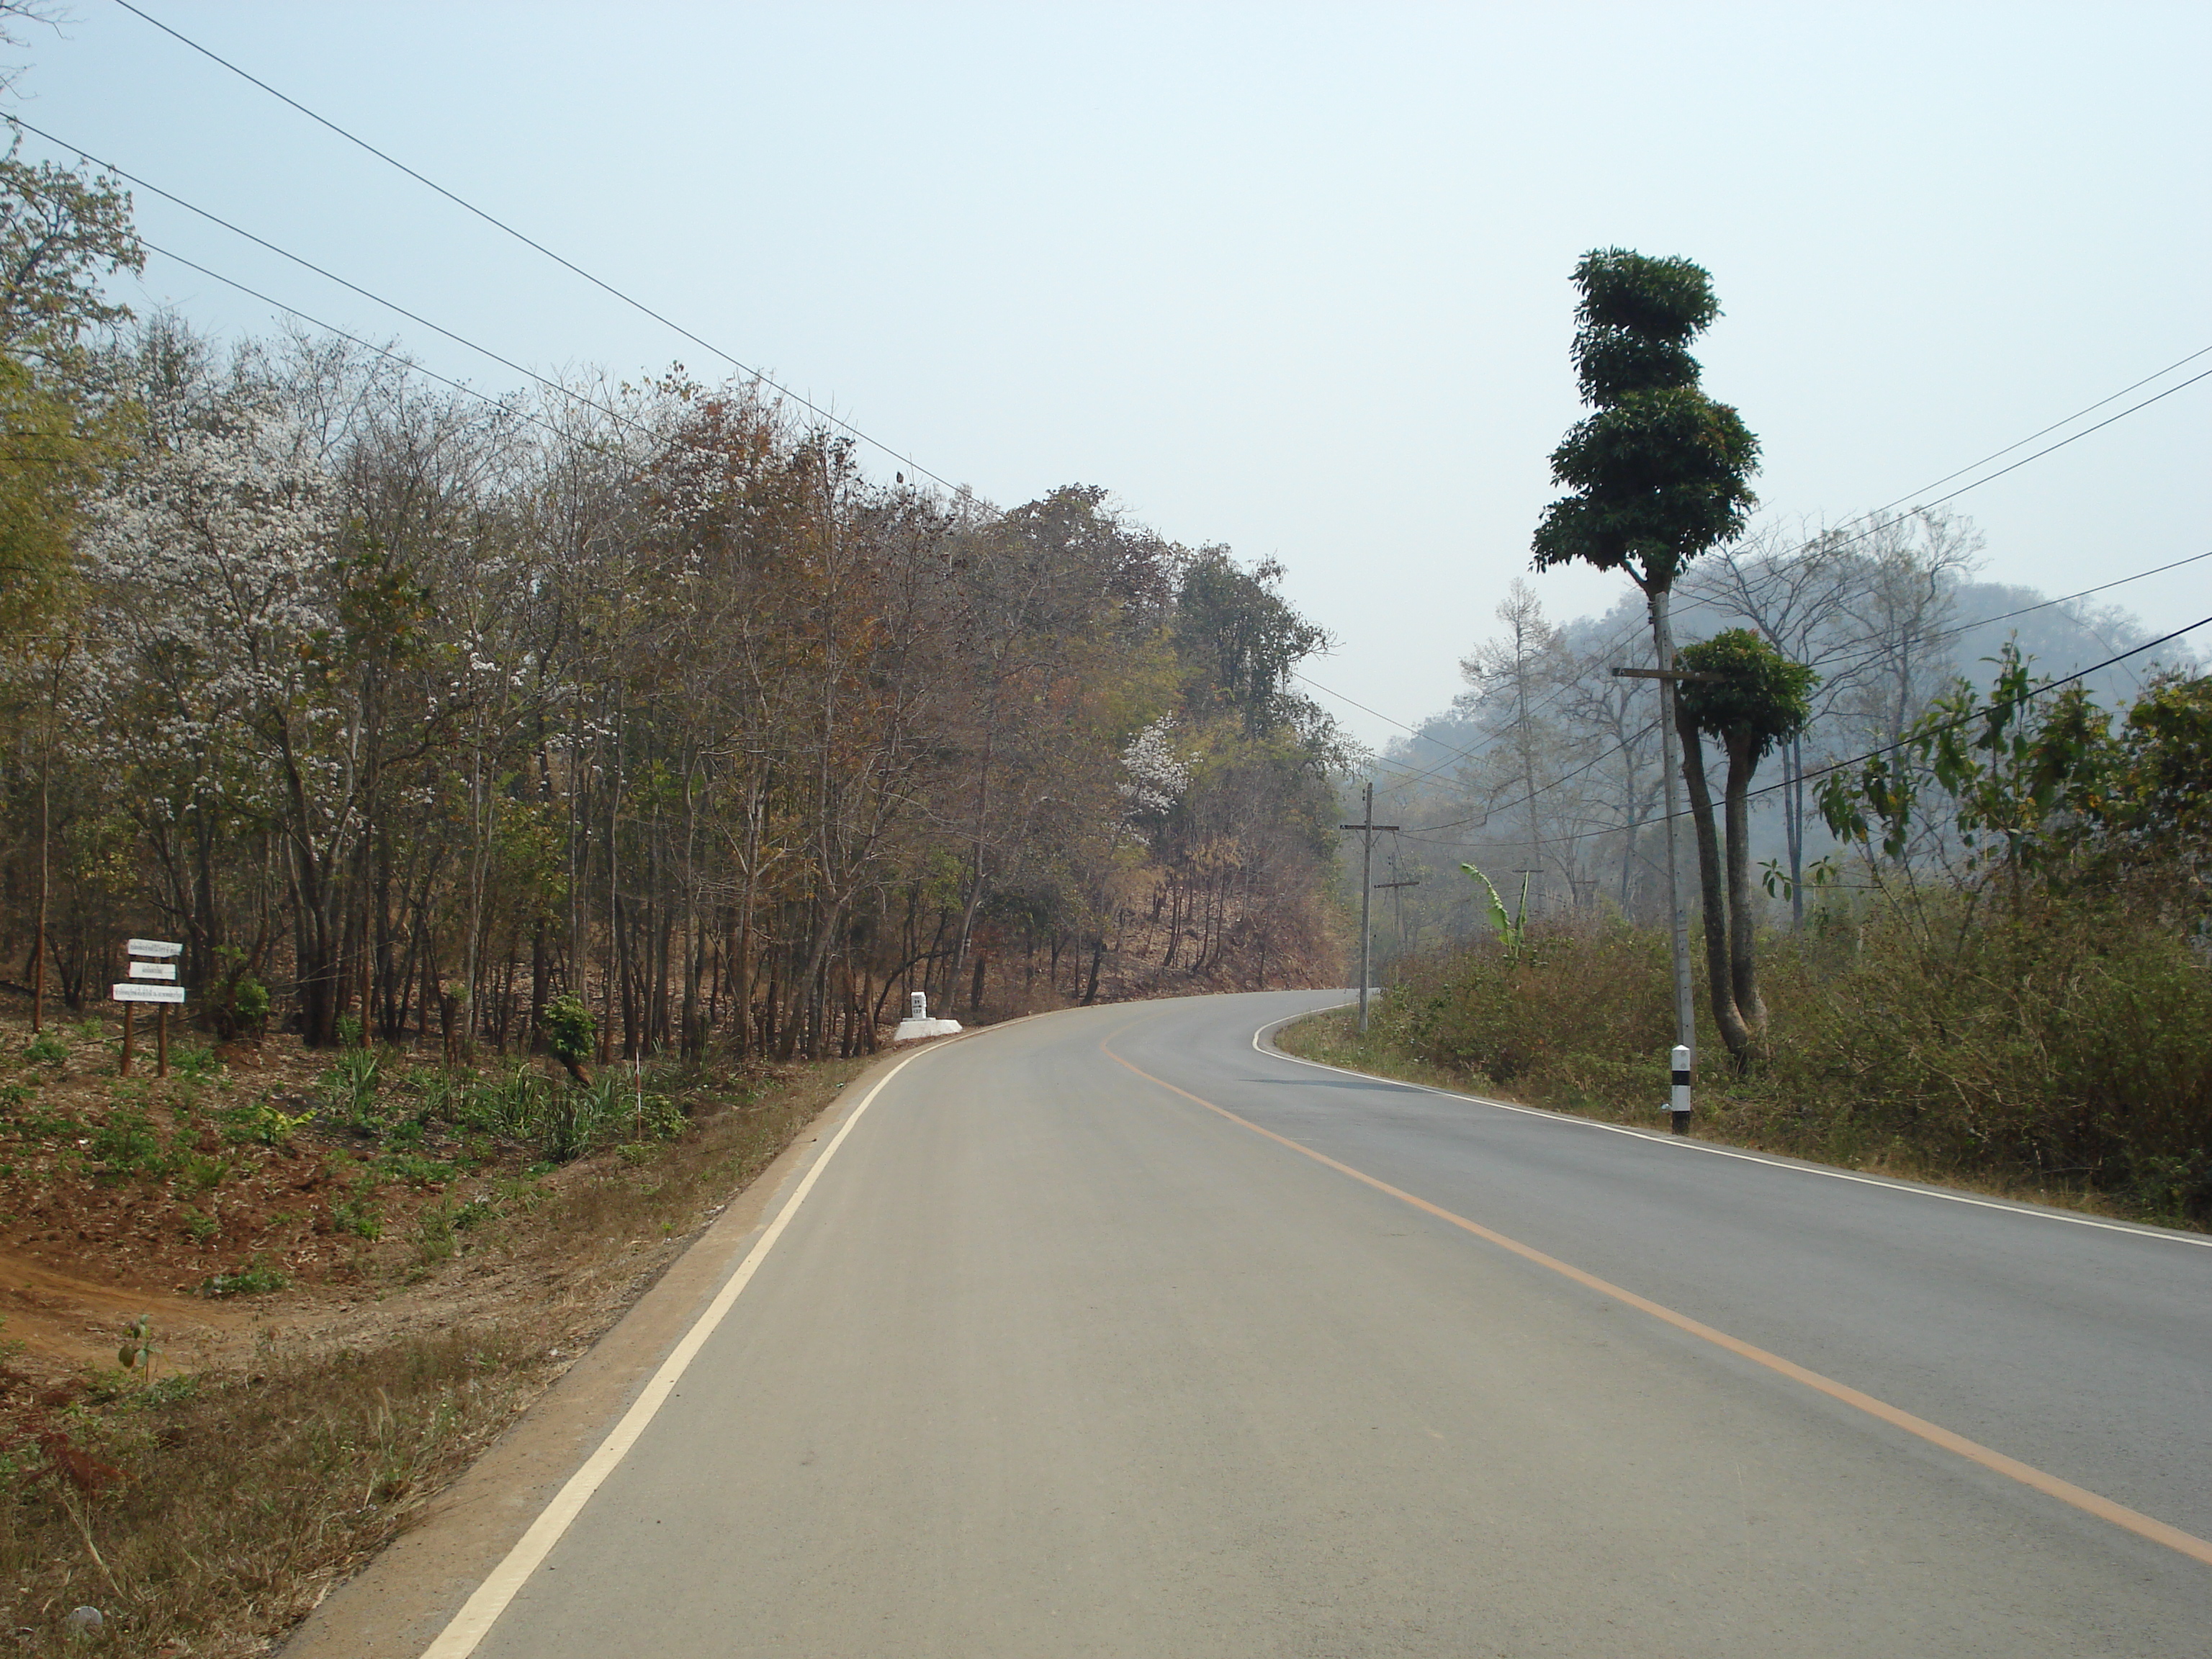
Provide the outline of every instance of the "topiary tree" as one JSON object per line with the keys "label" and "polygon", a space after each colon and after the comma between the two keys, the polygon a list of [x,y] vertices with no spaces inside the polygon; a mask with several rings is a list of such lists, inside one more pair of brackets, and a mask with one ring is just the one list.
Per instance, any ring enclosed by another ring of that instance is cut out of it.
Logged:
{"label": "topiary tree", "polygon": [[1551,457],[1554,482],[1574,491],[1547,507],[1534,538],[1534,566],[1540,569],[1579,561],[1602,570],[1625,569],[1650,600],[1656,636],[1666,653],[1666,599],[1683,568],[1700,553],[1739,534],[1756,499],[1747,483],[1757,463],[1758,441],[1733,408],[1712,401],[1699,388],[1699,367],[1687,347],[1721,313],[1707,271],[1686,259],[1651,258],[1618,248],[1589,252],[1577,265],[1573,279],[1581,293],[1572,355],[1583,398],[1595,411],[1571,428]]}
{"label": "topiary tree", "polygon": [[[1692,558],[1741,532],[1756,498],[1747,485],[1758,458],[1758,441],[1732,407],[1712,401],[1699,389],[1699,367],[1687,348],[1721,313],[1707,271],[1685,258],[1650,257],[1614,247],[1586,253],[1572,277],[1580,293],[1572,356],[1582,397],[1594,412],[1572,427],[1550,457],[1554,482],[1573,491],[1547,507],[1534,538],[1534,564],[1539,570],[1577,562],[1628,574],[1646,596],[1660,672],[1674,666],[1668,604],[1676,578]],[[1690,983],[1673,851],[1677,792],[1673,682],[1662,678],[1662,737],[1668,816],[1668,864],[1680,1041],[1690,1044]]]}
{"label": "topiary tree", "polygon": [[[1809,667],[1790,659],[1751,631],[1736,628],[1681,650],[1677,661],[1688,672],[1718,678],[1683,681],[1676,695],[1676,718],[1698,849],[1705,945],[1715,1023],[1740,1070],[1747,1064],[1767,1015],[1758,988],[1747,801],[1750,780],[1765,756],[1802,730],[1811,715],[1810,696],[1820,678]],[[1724,753],[1725,884],[1705,769],[1701,734],[1717,739]]]}

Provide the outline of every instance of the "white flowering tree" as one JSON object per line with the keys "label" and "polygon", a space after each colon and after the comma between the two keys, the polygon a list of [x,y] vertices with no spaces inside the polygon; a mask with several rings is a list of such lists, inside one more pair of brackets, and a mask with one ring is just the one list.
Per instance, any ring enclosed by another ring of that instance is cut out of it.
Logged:
{"label": "white flowering tree", "polygon": [[167,904],[188,934],[189,973],[208,975],[231,929],[214,891],[217,850],[241,826],[258,823],[277,838],[295,908],[295,947],[304,1028],[311,1041],[330,1041],[336,1014],[337,873],[358,828],[358,775],[332,673],[341,632],[332,592],[332,561],[341,525],[330,479],[307,431],[267,389],[233,385],[209,396],[204,386],[180,386],[150,410],[148,447],[94,508],[80,552],[91,592],[84,711],[147,835]]}

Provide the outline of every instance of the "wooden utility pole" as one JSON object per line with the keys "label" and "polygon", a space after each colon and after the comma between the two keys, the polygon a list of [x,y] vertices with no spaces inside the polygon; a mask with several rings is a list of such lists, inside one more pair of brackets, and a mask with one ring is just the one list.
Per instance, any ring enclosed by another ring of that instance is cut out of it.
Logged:
{"label": "wooden utility pole", "polygon": [[1720,681],[1721,673],[1679,671],[1670,666],[1657,669],[1613,668],[1613,677],[1656,681],[1661,693],[1661,727],[1666,811],[1665,837],[1672,963],[1678,1036],[1671,1070],[1677,1079],[1669,1098],[1673,1128],[1676,1133],[1687,1133],[1691,1097],[1686,1078],[1693,1071],[1696,1044],[1692,979],[1688,945],[1686,906],[1679,870],[1676,823],[1681,815],[1674,689],[1677,683]]}
{"label": "wooden utility pole", "polygon": [[1370,987],[1371,967],[1370,902],[1373,887],[1371,878],[1372,841],[1375,832],[1396,832],[1398,825],[1376,825],[1373,821],[1373,783],[1365,784],[1363,822],[1340,825],[1340,830],[1358,830],[1363,834],[1363,870],[1361,916],[1360,981],[1358,993],[1358,1030],[1363,1036],[1368,1030]]}

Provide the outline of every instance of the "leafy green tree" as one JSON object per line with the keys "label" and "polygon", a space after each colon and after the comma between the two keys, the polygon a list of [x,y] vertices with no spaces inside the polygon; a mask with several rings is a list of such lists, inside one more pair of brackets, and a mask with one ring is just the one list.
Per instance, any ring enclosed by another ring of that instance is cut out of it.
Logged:
{"label": "leafy green tree", "polygon": [[131,196],[110,178],[50,162],[33,163],[21,160],[20,132],[0,161],[0,354],[64,371],[81,369],[86,333],[129,319],[129,308],[106,299],[101,284],[121,271],[141,272],[145,256],[133,224]]}
{"label": "leafy green tree", "polygon": [[1897,750],[1831,775],[1819,794],[1821,811],[1838,838],[1860,846],[1868,857],[1901,866],[1931,839],[1952,852],[1966,875],[2000,880],[2016,914],[2032,883],[2054,886],[2101,884],[2128,875],[2178,875],[2200,892],[2212,817],[2212,678],[2167,678],[2154,684],[2118,724],[2078,684],[2055,688],[2033,675],[2028,659],[2009,643],[1995,660],[1996,672],[1987,697],[1962,678],[1908,730]]}
{"label": "leafy green tree", "polygon": [[[1767,1018],[1755,975],[1756,915],[1753,901],[1747,802],[1750,781],[1761,759],[1802,731],[1811,715],[1810,696],[1820,678],[1808,666],[1792,661],[1751,631],[1736,628],[1683,649],[1678,659],[1685,670],[1717,679],[1684,681],[1677,694],[1676,717],[1698,843],[1711,998],[1717,1026],[1739,1068],[1747,1065]],[[1716,738],[1724,752],[1725,875],[1704,764],[1701,735]]]}
{"label": "leafy green tree", "polygon": [[2212,854],[2212,677],[2155,682],[2129,711],[2118,738],[2123,761],[2106,811],[2144,853],[2177,856],[2192,872],[2200,872]]}
{"label": "leafy green tree", "polygon": [[106,466],[117,458],[127,428],[128,408],[100,386],[86,336],[129,318],[128,309],[105,298],[101,284],[110,276],[143,269],[143,251],[132,224],[130,194],[87,170],[22,161],[20,133],[0,160],[0,626],[23,638],[63,606],[80,506]]}

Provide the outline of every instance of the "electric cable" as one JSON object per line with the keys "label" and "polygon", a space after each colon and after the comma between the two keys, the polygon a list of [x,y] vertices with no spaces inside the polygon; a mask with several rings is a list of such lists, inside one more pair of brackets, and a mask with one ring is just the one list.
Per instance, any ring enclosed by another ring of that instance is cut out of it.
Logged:
{"label": "electric cable", "polygon": [[[2065,605],[2081,599],[2152,576],[2166,573],[2212,558],[2212,549],[2066,595],[2044,600],[2009,611],[1957,624],[1924,635],[1911,636],[1906,643],[1934,643],[1948,639],[1953,639],[1978,629],[2045,609]],[[1448,751],[1453,758],[1422,772],[1413,773],[1404,764],[1378,757],[1378,765],[1395,766],[1403,775],[1389,787],[1401,789],[1440,774],[1455,760],[1478,760],[1482,751],[1476,750]],[[1324,686],[1294,670],[1293,673],[1321,690],[1369,714],[1412,732],[1419,738],[1423,735],[1420,732]],[[1868,650],[1844,660],[1840,666],[1840,673],[1850,673],[1887,652],[1889,647],[1884,647]],[[1614,745],[1598,758],[1601,759],[1622,751],[1656,727],[1648,726],[1644,732],[1624,743]],[[1564,781],[1565,778],[1543,787],[1522,800],[1513,802],[1497,811],[1510,811]],[[1450,828],[1474,821],[1470,818],[1446,824],[1424,827],[1429,829]],[[1500,735],[1520,723],[1516,718],[1500,729]],[[1698,601],[1717,608],[1723,608],[1718,601]],[[1832,679],[1836,675],[1831,674],[1824,678]],[[1547,701],[1556,701],[1558,694]],[[1564,690],[1574,689],[1571,684]]]}
{"label": "electric cable", "polygon": [[[574,391],[275,243],[15,116],[8,115],[5,120],[76,154],[89,162],[304,269],[429,330],[544,387],[572,398],[621,422],[636,425],[615,408],[594,401]],[[220,281],[229,281],[196,264],[191,267]],[[289,311],[278,301],[255,295]]]}
{"label": "electric cable", "polygon": [[817,416],[956,494],[959,486],[781,384],[726,351],[289,95],[126,0],[116,0],[123,9],[457,205],[488,224],[553,261],[633,309],[659,323]]}
{"label": "electric cable", "polygon": [[1924,491],[1938,488],[2049,434],[2054,432],[2123,396],[2147,386],[2212,351],[2212,346],[2202,348],[2134,383],[2003,448],[1873,510],[1875,514],[1889,511]]}
{"label": "electric cable", "polygon": [[402,354],[353,334],[142,237],[142,244],[152,252],[334,336],[368,350],[408,370],[533,424],[556,436],[564,435],[560,428],[503,399],[427,368]]}
{"label": "electric cable", "polygon": [[[1928,737],[1960,727],[2002,710],[2020,706],[2049,691],[2068,685],[2212,623],[2212,615],[2072,673],[2036,685],[2022,694],[1962,714],[1927,731],[1802,773],[1747,792],[1746,799],[1752,799],[1892,754]],[[1558,841],[1579,841],[1692,816],[1687,810],[1641,820],[1636,824],[1581,832],[1553,838]],[[1407,831],[1407,839],[1419,842],[1425,839],[1421,831]],[[1482,816],[1486,817],[1525,803],[1514,802]],[[1454,823],[1422,828],[1427,830],[1461,827]]]}
{"label": "electric cable", "polygon": [[[943,477],[770,379],[764,374],[131,3],[131,0],[118,0],[118,5],[195,52],[264,91],[337,135],[433,191],[498,230],[544,256],[615,298],[707,350],[817,416],[853,434],[855,437],[951,489],[957,488]],[[501,356],[143,179],[135,177],[112,164],[100,161],[87,152],[76,152],[100,164],[116,174],[462,345],[549,388],[576,399],[627,424],[633,424],[618,412],[584,397],[572,389],[538,374]],[[2206,378],[2212,378],[2211,368],[1998,471],[1924,504],[1919,510],[1937,506],[2080,440]],[[1932,489],[2003,456],[2205,355],[2212,347],[2200,349],[2179,361],[1976,462],[1958,470],[1921,488]],[[161,249],[163,255],[305,320],[316,320],[284,304],[269,298],[195,263]],[[1390,718],[1302,674],[1297,676],[1331,696],[1419,737],[1422,732]],[[1474,757],[1474,751],[1452,751],[1452,759],[1416,775],[1402,777],[1395,787],[1405,787],[1439,774],[1448,764]],[[404,362],[395,356],[340,330],[329,329],[329,325],[315,324],[368,349]],[[29,123],[13,117],[20,125],[70,149],[76,148]],[[419,371],[441,382],[483,398],[485,395],[427,370]],[[1877,509],[1869,517],[1876,517],[1911,497],[1911,494]],[[1863,538],[1881,528],[1879,522],[1840,544]],[[1713,605],[1716,602],[1692,599],[1688,601],[1691,605]],[[2042,605],[2026,607],[2022,611],[2007,613],[2008,617],[2044,608]],[[1555,695],[1548,702],[1555,701],[1570,687]],[[419,370],[420,365],[408,364]],[[2101,591],[2101,589],[2085,590],[2085,592]],[[1985,623],[1970,624],[1968,626],[1985,625]],[[497,400],[485,398],[489,403]]]}
{"label": "electric cable", "polygon": [[[2212,351],[2212,345],[2194,351],[2159,370],[2038,431],[1969,465],[1921,487],[1922,490],[1938,488],[1942,484],[1970,472],[2021,447],[2063,427],[2128,393],[2148,385]],[[2212,378],[2212,369],[2208,369],[2100,422],[2014,463],[2011,465],[1988,475],[1946,495],[1924,503],[1914,511],[1919,512],[1943,503],[1995,479],[2067,446],[2086,436],[2207,378]],[[1824,543],[1825,547],[1831,550],[1850,545],[1880,532],[1886,526],[1881,517],[1921,492],[1917,490],[1860,516],[1869,520],[1868,527],[1852,535]],[[1680,609],[1684,611],[1697,608],[1717,610],[1724,613],[1731,608],[1723,600],[1693,594],[1682,597]],[[1437,775],[1444,769],[1441,764],[1425,772],[1401,779],[1397,787],[1404,787]],[[1990,622],[2003,620],[2045,607],[2039,604],[1999,617],[1984,619],[1983,623],[1966,625],[1969,627],[1986,625]],[[1540,707],[1539,712],[1556,702],[1563,693],[1556,693]],[[1413,728],[1404,726],[1402,722],[1389,720],[1392,725],[1398,725],[1419,737],[1420,733]],[[1473,758],[1473,751],[1458,751],[1457,758]],[[2070,598],[2082,597],[2087,593],[2103,590],[2093,587]],[[1927,637],[1931,641],[1948,635],[1940,633]],[[2195,562],[2193,558],[2176,562],[2181,564]],[[1844,669],[1847,672],[1858,665],[1853,664]],[[2166,566],[2160,569],[2171,569],[2178,566]],[[2044,603],[2065,603],[2064,599]],[[2153,574],[2160,573],[2154,571],[2139,574]],[[1861,659],[1862,662],[1871,659],[1871,656]],[[1375,710],[1369,709],[1364,712],[1377,714]],[[1389,719],[1376,714],[1377,718]],[[1950,630],[1954,634],[1962,630]]]}

